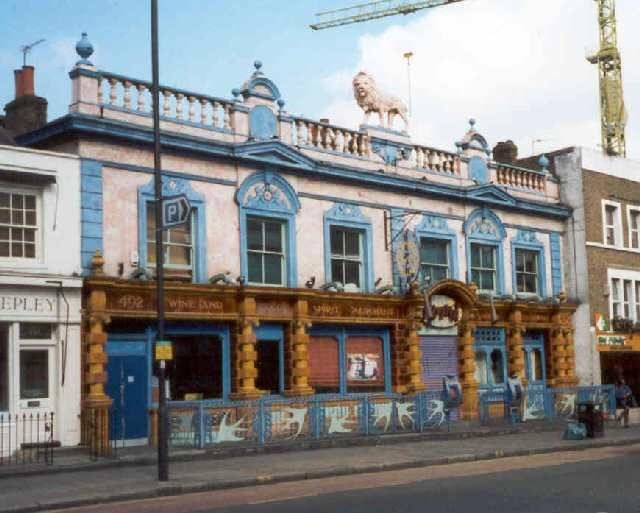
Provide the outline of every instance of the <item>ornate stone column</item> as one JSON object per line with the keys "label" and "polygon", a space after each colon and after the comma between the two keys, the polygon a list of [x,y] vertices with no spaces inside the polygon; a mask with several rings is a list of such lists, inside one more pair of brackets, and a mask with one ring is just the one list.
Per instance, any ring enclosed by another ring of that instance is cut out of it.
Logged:
{"label": "ornate stone column", "polygon": [[525,359],[523,337],[525,331],[525,327],[522,323],[522,312],[519,310],[513,310],[509,316],[509,325],[507,330],[508,368],[509,376],[516,375],[521,379],[524,386],[527,385],[525,366]]}
{"label": "ornate stone column", "polygon": [[405,330],[403,326],[397,323],[392,329],[390,343],[391,347],[392,383],[392,388],[394,393],[403,394],[407,392],[407,388],[405,383],[405,379],[403,372],[406,366],[405,349],[404,344],[405,334]]}
{"label": "ornate stone column", "polygon": [[290,324],[287,343],[287,360],[288,368],[284,370],[288,377],[285,395],[290,396],[299,396],[310,395],[314,393],[313,389],[309,384],[309,340],[308,329],[311,325],[308,315],[308,302],[304,300],[297,300],[294,306],[294,321]]}
{"label": "ornate stone column", "polygon": [[420,343],[419,331],[423,322],[423,318],[424,298],[419,292],[416,284],[412,284],[407,302],[406,320],[404,324],[405,372],[406,393],[413,394],[426,390],[426,386],[423,381],[422,354]]}
{"label": "ornate stone column", "polygon": [[[105,393],[104,386],[107,381],[107,373],[105,368],[108,358],[104,348],[108,338],[105,327],[111,320],[106,312],[106,291],[92,286],[88,299],[85,322],[84,347],[84,379],[85,391],[82,406],[83,413],[82,432],[83,443],[90,445],[99,455],[108,452],[109,446],[109,410],[113,400]],[[103,268],[104,260],[100,252],[96,251],[91,261],[91,278],[99,278],[104,276]]]}
{"label": "ornate stone column", "polygon": [[565,351],[565,341],[562,328],[558,326],[554,326],[550,331],[550,353],[549,360],[550,366],[549,373],[551,377],[549,381],[549,385],[555,387],[562,387],[565,383],[566,372]]}
{"label": "ornate stone column", "polygon": [[458,345],[459,369],[459,376],[462,389],[462,403],[460,407],[460,413],[463,420],[471,420],[477,418],[478,412],[478,386],[475,377],[475,352],[473,347],[475,326],[469,320],[470,312],[466,310],[463,314],[463,318],[459,326]]}
{"label": "ornate stone column", "polygon": [[563,330],[564,344],[563,349],[564,349],[565,379],[566,386],[575,386],[579,383],[575,373],[575,363],[574,340],[574,329],[570,327],[565,327]]}
{"label": "ornate stone column", "polygon": [[256,339],[253,327],[258,325],[258,321],[256,317],[256,302],[254,297],[242,297],[240,300],[240,318],[236,327],[235,342],[233,349],[234,355],[234,392],[230,394],[230,398],[236,400],[241,400],[254,399],[261,396],[262,392],[256,388],[255,383],[257,375],[257,370],[255,365],[257,358],[256,347]]}

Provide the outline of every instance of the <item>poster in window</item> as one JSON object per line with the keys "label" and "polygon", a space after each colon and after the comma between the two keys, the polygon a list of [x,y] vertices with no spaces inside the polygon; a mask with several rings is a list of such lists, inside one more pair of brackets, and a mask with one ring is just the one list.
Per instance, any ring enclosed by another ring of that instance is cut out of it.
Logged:
{"label": "poster in window", "polygon": [[382,339],[375,337],[358,337],[352,336],[347,338],[346,343],[346,372],[347,382],[352,385],[362,386],[371,385],[382,385],[384,382],[384,369],[383,348]]}
{"label": "poster in window", "polygon": [[348,381],[377,381],[379,378],[379,354],[363,353],[348,353],[347,358],[348,367],[347,374]]}

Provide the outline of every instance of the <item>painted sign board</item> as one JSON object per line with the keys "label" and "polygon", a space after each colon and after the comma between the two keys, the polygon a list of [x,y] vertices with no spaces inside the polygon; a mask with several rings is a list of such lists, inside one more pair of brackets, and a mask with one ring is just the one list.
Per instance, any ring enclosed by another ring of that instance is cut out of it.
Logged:
{"label": "painted sign board", "polygon": [[164,360],[173,360],[172,347],[172,341],[157,341],[155,347],[155,360],[159,361]]}
{"label": "painted sign board", "polygon": [[163,226],[167,228],[186,223],[189,219],[191,212],[191,206],[187,197],[183,194],[175,196],[164,197],[162,203]]}
{"label": "painted sign board", "polygon": [[445,329],[453,327],[457,325],[461,318],[462,310],[453,298],[443,295],[432,295],[428,300],[430,304],[425,309],[425,319],[430,327],[440,329]]}

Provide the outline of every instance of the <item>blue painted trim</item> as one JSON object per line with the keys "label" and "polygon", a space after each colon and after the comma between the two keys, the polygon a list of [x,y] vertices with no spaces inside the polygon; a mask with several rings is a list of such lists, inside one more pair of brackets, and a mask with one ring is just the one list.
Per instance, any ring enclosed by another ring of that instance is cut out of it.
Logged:
{"label": "blue painted trim", "polygon": [[[489,328],[479,327],[475,329],[474,340],[474,353],[478,351],[484,351],[487,373],[487,385],[478,384],[479,390],[493,391],[502,390],[505,388],[508,377],[507,353],[506,340],[506,334],[504,328]],[[493,374],[491,371],[491,353],[495,350],[500,350],[502,357],[504,383],[495,383],[493,380]],[[497,337],[488,337],[485,339],[481,338],[484,333],[494,333]]]}
{"label": "blue painted trim", "polygon": [[102,164],[97,161],[82,158],[80,165],[81,193],[80,215],[81,229],[81,259],[83,274],[89,274],[91,269],[91,259],[96,250],[103,252],[103,203],[102,180]]}
{"label": "blue painted trim", "polygon": [[338,341],[339,361],[339,370],[340,374],[339,381],[339,395],[343,396],[356,395],[347,393],[346,364],[346,339],[350,336],[369,336],[381,338],[383,345],[384,373],[384,387],[387,394],[392,392],[391,373],[390,336],[388,327],[349,327],[339,326],[325,325],[312,327],[309,333],[310,336],[320,336],[333,338]]}
{"label": "blue painted trim", "polygon": [[450,265],[449,274],[449,278],[455,279],[459,279],[458,258],[457,235],[453,229],[449,228],[447,218],[439,216],[423,214],[421,222],[415,229],[419,244],[421,244],[421,239],[425,238],[445,240],[449,242],[449,261]]}
{"label": "blue painted trim", "polygon": [[562,265],[561,258],[560,235],[556,231],[549,234],[551,258],[552,289],[553,296],[557,296],[562,290]]}
{"label": "blue painted trim", "polygon": [[543,243],[537,239],[536,232],[528,230],[518,230],[516,238],[512,239],[511,246],[512,287],[512,294],[522,294],[517,291],[516,266],[516,250],[521,249],[528,250],[537,252],[538,278],[538,295],[542,298],[546,297],[546,268],[545,249]]}
{"label": "blue painted trim", "polygon": [[247,239],[247,217],[254,217],[266,219],[275,219],[285,222],[285,243],[286,281],[285,286],[292,287],[297,287],[297,261],[296,228],[295,217],[297,212],[301,207],[299,200],[295,191],[287,181],[279,175],[270,171],[259,171],[246,178],[236,193],[235,199],[239,206],[241,265],[241,274],[248,278]]}
{"label": "blue painted trim", "polygon": [[278,129],[276,116],[270,108],[265,105],[257,105],[250,110],[249,117],[249,129],[250,137],[254,139],[270,139],[277,137]]}
{"label": "blue painted trim", "polygon": [[323,214],[324,246],[324,264],[325,282],[329,282],[334,281],[331,272],[331,246],[330,235],[331,227],[338,227],[351,228],[360,231],[363,236],[363,248],[364,254],[362,255],[363,273],[363,282],[361,288],[361,292],[372,292],[374,280],[374,268],[372,242],[373,238],[373,233],[371,220],[367,217],[363,215],[360,209],[357,205],[348,203],[337,203]]}
{"label": "blue painted trim", "polygon": [[278,344],[279,377],[278,387],[280,396],[284,394],[285,384],[284,355],[284,326],[280,324],[261,323],[261,324],[253,330],[257,340],[266,341],[272,341]]}
{"label": "blue painted trim", "polygon": [[[526,360],[526,376],[529,381],[529,384],[541,384],[546,383],[546,359],[544,345],[544,334],[540,331],[533,332],[527,331],[524,336],[524,348]],[[542,380],[530,381],[531,364],[531,352],[536,349],[540,350],[541,358]]]}
{"label": "blue painted trim", "polygon": [[498,216],[493,212],[485,207],[481,207],[473,211],[466,220],[463,225],[463,232],[466,236],[466,246],[467,282],[471,282],[472,278],[471,265],[471,244],[480,244],[496,247],[496,273],[497,275],[496,294],[504,294],[504,263],[503,242],[506,237],[506,231],[503,224]]}
{"label": "blue painted trim", "polygon": [[[202,283],[207,281],[206,256],[207,252],[205,200],[203,195],[193,190],[189,182],[181,178],[170,177],[163,174],[162,179],[162,197],[181,194],[186,195],[191,205],[195,231],[192,235],[193,245],[192,281]],[[138,188],[138,243],[139,263],[140,267],[147,268],[147,222],[146,207],[148,202],[153,202],[155,197],[154,179],[152,178],[147,184]]]}
{"label": "blue painted trim", "polygon": [[[452,201],[458,201],[474,204],[504,206],[507,202],[499,197],[499,192],[481,197],[474,188],[429,182],[408,177],[370,172],[359,168],[333,164],[322,161],[314,161],[279,141],[271,141],[267,143],[252,143],[276,145],[290,152],[297,153],[300,159],[311,161],[311,168],[304,173],[307,178],[313,177],[324,180],[332,180],[338,183],[350,183],[417,196],[437,197]],[[100,136],[126,140],[130,143],[152,145],[154,136],[150,129],[120,121],[104,119],[77,113],[73,113],[53,121],[40,129],[17,137],[17,143],[28,146],[46,143],[48,139],[65,134]],[[210,157],[231,158],[249,163],[265,162],[245,155],[239,149],[244,146],[172,132],[162,132],[161,142],[165,151],[189,151]],[[500,191],[513,202],[509,209],[515,211],[564,220],[571,216],[572,209],[567,206],[513,197],[497,186],[490,186],[496,191]],[[299,165],[279,161],[279,167],[295,172],[301,171]]]}
{"label": "blue painted trim", "polygon": [[[254,73],[248,83],[246,88],[240,92],[246,97],[255,96],[272,100],[278,100],[281,96],[279,90],[273,81],[265,77],[262,72]],[[269,91],[271,95],[267,95],[255,91],[255,88],[260,85],[266,87]]]}

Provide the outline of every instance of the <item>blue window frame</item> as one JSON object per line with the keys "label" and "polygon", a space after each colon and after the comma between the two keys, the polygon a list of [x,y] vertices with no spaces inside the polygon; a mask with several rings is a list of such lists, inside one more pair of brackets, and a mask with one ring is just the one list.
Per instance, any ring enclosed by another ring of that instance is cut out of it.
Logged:
{"label": "blue window frame", "polygon": [[546,374],[544,342],[544,336],[543,332],[537,331],[526,331],[524,337],[524,347],[526,363],[526,375],[529,385],[543,385],[546,380]]}
{"label": "blue window frame", "polygon": [[257,369],[256,387],[270,395],[284,394],[285,381],[284,360],[284,329],[282,325],[278,324],[260,324],[254,331],[256,337]]}
{"label": "blue window frame", "polygon": [[[348,328],[336,326],[319,326],[311,328],[310,337],[326,337],[335,340],[338,354],[338,385],[336,388],[336,392],[341,395],[346,395],[350,393],[357,393],[357,387],[349,384],[348,373],[354,368],[354,362],[348,362],[349,355],[347,353],[348,339],[352,337],[368,337],[380,339],[382,344],[382,348],[384,367],[384,393],[391,393],[391,363],[389,333],[388,329],[384,328],[363,327],[357,328]],[[312,339],[309,343],[313,343]]]}
{"label": "blue window frame", "polygon": [[[241,274],[248,279],[250,274],[255,280],[251,283],[293,287],[297,286],[296,231],[295,224],[295,216],[300,207],[300,202],[294,190],[286,180],[277,174],[270,171],[260,171],[247,177],[237,191],[235,199],[239,206]],[[264,230],[270,227],[274,229],[279,225],[281,232],[281,248],[274,252],[268,251],[267,234]],[[278,262],[282,263],[278,270],[281,280],[278,284],[268,270]],[[259,240],[253,238],[250,228],[259,226],[263,227],[263,238]],[[257,281],[257,270],[258,260],[261,266],[261,281]],[[263,244],[262,251],[258,249],[259,242]],[[275,256],[266,257],[267,253]]]}
{"label": "blue window frame", "polygon": [[[480,291],[490,291],[500,294],[504,294],[504,265],[503,242],[506,237],[506,231],[503,224],[497,215],[490,210],[483,207],[473,211],[463,225],[463,230],[466,236],[467,281],[474,281],[474,276],[483,283],[476,283]],[[490,274],[494,272],[493,289],[481,288],[491,281]]]}
{"label": "blue window frame", "polygon": [[324,213],[323,219],[324,229],[324,259],[325,279],[327,283],[335,281],[354,283],[363,293],[372,291],[373,283],[372,225],[370,219],[363,214],[357,205],[342,203],[335,203],[333,207]]}
{"label": "blue window frame", "polygon": [[516,237],[511,243],[512,259],[512,289],[514,294],[534,294],[542,297],[546,297],[546,268],[545,249],[543,243],[538,240],[536,232],[528,230],[518,229]]}
{"label": "blue window frame", "polygon": [[421,277],[423,281],[428,280],[431,285],[442,279],[458,279],[457,237],[455,231],[449,228],[447,219],[439,216],[424,214],[420,223],[416,228],[416,235],[419,241],[421,261]]}
{"label": "blue window frame", "polygon": [[505,386],[507,375],[507,354],[505,336],[505,331],[501,328],[476,328],[475,333],[474,347],[475,353],[476,380],[480,389],[485,390],[503,390]]}
{"label": "blue window frame", "polygon": [[[181,253],[175,256],[182,262],[173,267],[177,272],[185,273],[190,272],[192,282],[206,282],[206,245],[205,204],[203,195],[194,191],[187,180],[172,176],[162,175],[162,196],[186,195],[192,207],[190,224],[171,230],[166,230],[164,236],[165,261],[167,265],[167,270],[171,271],[171,251]],[[149,237],[149,230],[153,231],[155,226],[153,222],[149,224],[149,213],[154,211],[154,183],[153,179],[138,189],[138,250],[139,266],[148,270],[155,266],[155,253],[150,254],[151,243],[154,239]],[[190,259],[189,265],[184,264],[185,257]]]}

